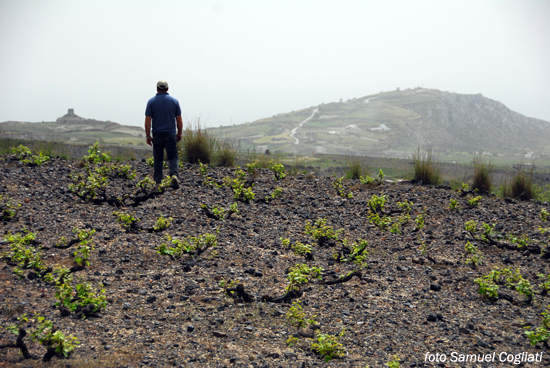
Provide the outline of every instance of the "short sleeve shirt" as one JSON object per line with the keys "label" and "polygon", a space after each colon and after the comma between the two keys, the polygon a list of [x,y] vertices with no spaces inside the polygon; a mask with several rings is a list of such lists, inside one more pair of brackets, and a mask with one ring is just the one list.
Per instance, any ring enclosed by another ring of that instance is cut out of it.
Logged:
{"label": "short sleeve shirt", "polygon": [[152,117],[152,132],[166,132],[176,134],[176,116],[181,116],[181,109],[178,100],[172,97],[166,92],[162,93],[158,93],[148,101],[145,113],[146,116]]}

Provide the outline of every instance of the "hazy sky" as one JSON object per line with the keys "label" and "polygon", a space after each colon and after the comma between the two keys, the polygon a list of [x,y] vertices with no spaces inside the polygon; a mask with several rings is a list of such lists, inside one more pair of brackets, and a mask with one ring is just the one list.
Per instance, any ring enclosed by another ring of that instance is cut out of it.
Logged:
{"label": "hazy sky", "polygon": [[467,94],[481,93],[522,114],[550,121],[550,0],[437,1],[263,0],[208,1],[166,0],[158,1],[0,0],[0,121],[53,121],[71,108],[82,117],[114,121],[122,124],[143,126],[146,101],[155,94],[157,79],[166,79],[170,85],[170,94],[179,99],[183,113],[189,121],[199,117],[210,126],[241,123],[329,102],[391,90],[420,86]]}

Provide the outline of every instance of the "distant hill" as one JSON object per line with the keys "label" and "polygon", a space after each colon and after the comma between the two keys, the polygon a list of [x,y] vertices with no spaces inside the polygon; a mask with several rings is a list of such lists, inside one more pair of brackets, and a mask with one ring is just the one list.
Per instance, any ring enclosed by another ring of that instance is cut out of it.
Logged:
{"label": "distant hill", "polygon": [[242,146],[258,147],[262,150],[293,152],[306,155],[312,153],[363,154],[383,154],[391,156],[405,156],[415,149],[432,147],[435,152],[470,152],[511,153],[526,155],[550,151],[550,122],[526,117],[509,109],[503,104],[480,95],[469,95],[445,92],[434,89],[417,88],[376,94],[350,100],[323,104],[302,110],[286,113],[244,124],[212,129],[217,133],[230,138],[240,138]]}
{"label": "distant hill", "polygon": [[10,136],[16,138],[62,141],[66,142],[83,143],[92,143],[98,141],[110,144],[137,145],[141,145],[145,146],[145,130],[141,127],[123,125],[109,121],[100,121],[92,119],[83,118],[75,114],[73,109],[69,109],[68,113],[60,117],[54,122],[44,122],[38,123],[9,121],[0,123],[0,133],[5,136]]}

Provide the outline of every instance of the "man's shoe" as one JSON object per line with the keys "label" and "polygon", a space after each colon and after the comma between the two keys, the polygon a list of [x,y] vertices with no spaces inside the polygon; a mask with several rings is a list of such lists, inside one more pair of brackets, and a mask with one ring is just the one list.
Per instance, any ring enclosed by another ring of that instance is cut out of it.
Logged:
{"label": "man's shoe", "polygon": [[174,189],[179,189],[180,185],[179,184],[179,179],[176,175],[172,176],[171,187]]}

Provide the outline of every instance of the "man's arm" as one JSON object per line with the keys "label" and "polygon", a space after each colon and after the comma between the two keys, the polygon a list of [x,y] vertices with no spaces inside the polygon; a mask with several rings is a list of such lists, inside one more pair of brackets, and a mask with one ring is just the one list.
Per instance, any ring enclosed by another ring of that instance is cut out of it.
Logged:
{"label": "man's arm", "polygon": [[177,142],[181,141],[182,137],[183,124],[181,115],[177,116],[176,115],[177,129],[177,133],[176,138],[177,136]]}
{"label": "man's arm", "polygon": [[152,146],[152,138],[150,134],[151,130],[151,126],[152,118],[151,116],[146,116],[145,119],[145,127],[146,137],[146,141],[148,145]]}

